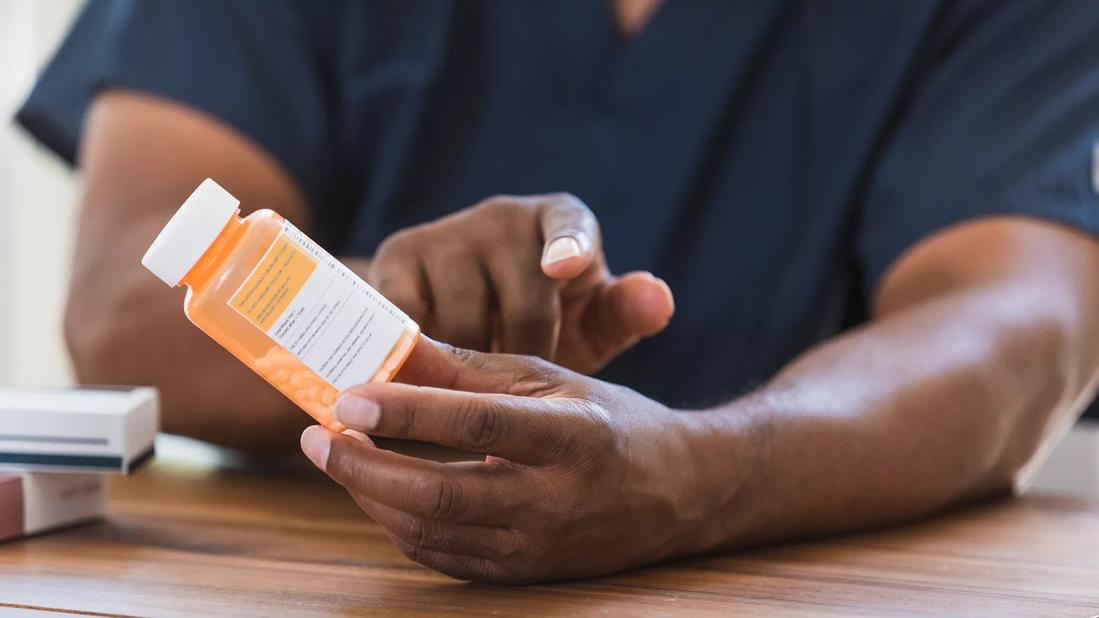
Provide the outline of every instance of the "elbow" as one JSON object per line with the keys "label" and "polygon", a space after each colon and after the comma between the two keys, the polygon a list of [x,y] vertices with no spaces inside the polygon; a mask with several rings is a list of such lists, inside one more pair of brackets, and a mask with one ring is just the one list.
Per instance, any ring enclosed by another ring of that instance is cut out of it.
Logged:
{"label": "elbow", "polygon": [[1080,336],[1062,320],[1050,319],[1033,321],[1015,337],[1004,354],[1009,368],[1004,378],[1017,386],[1007,388],[1015,402],[1009,402],[1005,409],[1011,413],[999,414],[1000,444],[996,457],[992,459],[983,483],[984,493],[1018,492],[1048,453],[1075,422],[1094,396],[1099,370],[1090,342],[1082,341]]}
{"label": "elbow", "polygon": [[74,285],[69,294],[64,312],[63,329],[65,342],[77,380],[83,384],[138,384],[140,380],[124,362],[132,346],[127,335],[127,321],[119,317],[126,315],[139,315],[139,312],[127,311],[125,295],[116,290],[92,287],[80,288]]}
{"label": "elbow", "polygon": [[77,380],[81,383],[109,383],[113,380],[102,380],[103,368],[108,365],[117,334],[106,322],[98,317],[102,315],[102,303],[87,292],[74,289],[69,294],[64,312],[63,327],[64,339]]}

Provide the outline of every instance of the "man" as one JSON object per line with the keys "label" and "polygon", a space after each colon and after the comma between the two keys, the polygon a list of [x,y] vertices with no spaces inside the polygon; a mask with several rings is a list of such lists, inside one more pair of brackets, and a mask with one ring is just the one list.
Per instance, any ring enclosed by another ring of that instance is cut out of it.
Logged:
{"label": "man", "polygon": [[[95,2],[90,3],[18,117],[32,133],[83,170],[81,214],[66,329],[78,375],[87,382],[156,383],[163,391],[166,430],[244,448],[276,448],[299,431],[305,417],[184,322],[178,301],[137,265],[141,254],[179,202],[203,177],[214,177],[251,208],[272,207],[306,229],[420,322],[433,339],[421,342],[396,384],[355,386],[340,399],[336,415],[355,432],[337,436],[314,426],[300,436],[303,451],[347,490],[411,558],[456,577],[512,582],[593,575],[680,555],[894,522],[1016,487],[1041,447],[1077,417],[1094,394],[1099,358],[1099,206],[1091,169],[1099,123],[1099,14],[1088,2],[572,2]],[[378,449],[364,434],[429,441],[488,455],[483,461],[441,464]]]}

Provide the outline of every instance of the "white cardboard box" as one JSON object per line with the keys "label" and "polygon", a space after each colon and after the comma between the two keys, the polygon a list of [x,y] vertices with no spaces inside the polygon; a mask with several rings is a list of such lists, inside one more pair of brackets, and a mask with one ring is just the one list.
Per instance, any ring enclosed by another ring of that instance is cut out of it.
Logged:
{"label": "white cardboard box", "polygon": [[1034,493],[1052,494],[1071,496],[1093,500],[1099,499],[1099,423],[1091,419],[1086,419],[1077,423],[1051,451],[1047,459],[1043,461],[1029,481],[1027,491]]}
{"label": "white cardboard box", "polygon": [[11,389],[0,388],[0,469],[19,471],[74,471],[127,473],[152,456],[154,440],[159,428],[159,409],[156,389],[147,387],[131,388]]}
{"label": "white cardboard box", "polygon": [[0,541],[39,533],[99,518],[105,513],[106,497],[106,485],[104,476],[95,474],[34,473],[8,474],[0,472]]}

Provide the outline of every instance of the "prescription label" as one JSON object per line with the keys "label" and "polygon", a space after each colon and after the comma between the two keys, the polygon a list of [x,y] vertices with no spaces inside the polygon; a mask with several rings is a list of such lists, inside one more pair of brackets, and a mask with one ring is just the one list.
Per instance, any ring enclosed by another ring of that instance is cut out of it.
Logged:
{"label": "prescription label", "polygon": [[257,265],[230,299],[231,307],[268,335],[335,388],[339,390],[367,381],[375,374],[406,329],[409,318],[394,305],[290,223],[285,221],[282,231]]}

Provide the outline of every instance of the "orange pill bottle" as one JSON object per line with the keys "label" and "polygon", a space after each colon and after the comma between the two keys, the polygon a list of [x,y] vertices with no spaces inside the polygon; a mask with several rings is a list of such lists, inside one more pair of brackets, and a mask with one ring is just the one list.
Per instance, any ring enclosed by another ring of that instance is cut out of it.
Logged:
{"label": "orange pill bottle", "polygon": [[334,420],[332,408],[340,392],[354,384],[391,380],[415,346],[420,330],[414,321],[280,215],[270,210],[259,210],[241,219],[238,200],[209,178],[202,183],[174,215],[145,254],[141,264],[170,286],[187,285],[184,313],[198,327],[327,428],[337,432],[345,429]]}

